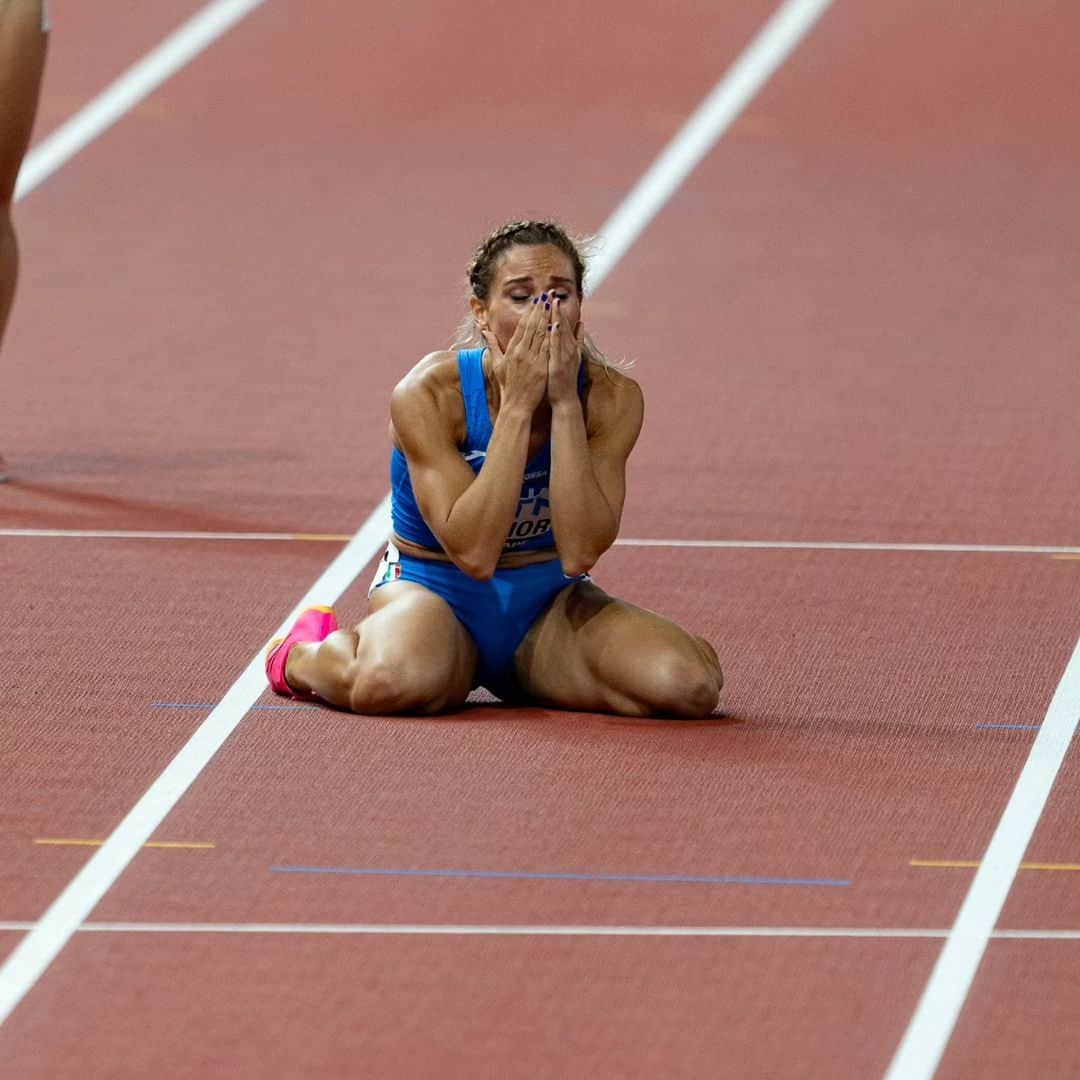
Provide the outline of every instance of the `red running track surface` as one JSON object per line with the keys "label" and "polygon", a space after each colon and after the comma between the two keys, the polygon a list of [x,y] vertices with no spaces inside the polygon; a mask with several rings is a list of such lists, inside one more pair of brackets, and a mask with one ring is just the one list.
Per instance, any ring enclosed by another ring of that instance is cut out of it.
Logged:
{"label": "red running track surface", "polygon": [[[239,924],[235,933],[78,933],[0,1031],[0,1061],[16,1076],[100,1075],[880,1076],[896,1049],[940,950],[941,937],[885,937],[897,929],[947,930],[974,871],[911,867],[911,859],[976,860],[987,845],[1078,634],[1080,563],[1041,555],[629,548],[610,551],[596,575],[610,591],[669,614],[716,642],[729,679],[719,719],[680,725],[487,706],[442,719],[374,720],[313,709],[254,709],[158,831],[157,840],[214,842],[212,850],[145,850],[107,893],[91,921]],[[350,533],[386,492],[386,398],[400,372],[453,333],[468,250],[488,226],[516,213],[554,213],[579,229],[596,229],[769,14],[770,4],[553,7],[548,15],[414,3],[352,13],[326,1],[261,8],[18,207],[26,269],[6,351],[3,444],[17,481],[0,490],[0,527]],[[625,537],[1077,545],[1079,537],[1074,195],[1075,9],[1063,3],[953,13],[925,3],[834,6],[646,231],[585,310],[609,352],[633,357],[648,400],[647,429],[632,464]],[[87,848],[35,846],[33,839],[106,837],[201,721],[213,704],[338,549],[334,543],[0,538],[8,641],[0,658],[9,777],[0,800],[0,921],[36,920],[87,858]],[[992,940],[938,1074],[943,1077],[1068,1076],[1080,1059],[1074,955],[1080,941]],[[58,2],[42,129],[197,7],[160,4],[152,14],[114,0],[99,22]],[[762,938],[243,934],[239,923],[762,927]],[[998,924],[1006,930],[1077,930],[1079,874],[1021,870]],[[830,879],[844,886],[283,874],[273,866]],[[1069,753],[1026,859],[1077,864],[1076,752]],[[868,928],[872,937],[778,937],[782,928]],[[363,574],[340,609],[363,614]],[[0,930],[0,956],[19,939]]]}

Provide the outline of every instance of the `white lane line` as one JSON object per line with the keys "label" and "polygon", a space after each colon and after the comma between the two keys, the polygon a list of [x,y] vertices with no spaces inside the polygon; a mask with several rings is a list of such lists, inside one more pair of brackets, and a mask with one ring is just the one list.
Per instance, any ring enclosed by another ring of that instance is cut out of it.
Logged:
{"label": "white lane line", "polygon": [[[940,543],[724,540],[659,538],[631,538],[617,538],[614,546],[633,547],[774,550],[917,552],[1049,555],[1080,555],[1080,547],[1012,545],[981,545]],[[317,542],[346,543],[350,535],[333,533],[220,532],[192,531],[17,528],[0,528],[0,537],[25,538],[227,541],[277,542]]]}
{"label": "white lane line", "polygon": [[671,539],[621,538],[615,541],[616,546],[735,549],[855,551],[877,551],[1012,554],[1080,554],[1080,547],[1023,545],[992,545],[940,543],[798,541],[709,540],[695,539]]}
{"label": "white lane line", "polygon": [[[940,939],[948,937],[949,929],[915,928],[677,926],[482,924],[366,924],[86,922],[78,928],[79,932],[130,934],[266,934],[289,935],[532,936],[663,937],[701,937],[913,939]],[[996,939],[1029,940],[1080,940],[1080,930],[1036,930],[995,931],[991,936]],[[0,931],[17,931],[33,928],[33,922],[0,922]]]}
{"label": "white lane line", "polygon": [[[187,743],[112,834],[0,967],[0,1025],[4,1022],[129,863],[266,688],[261,652],[252,661]],[[742,108],[808,29],[831,0],[786,0],[713,94],[731,82],[745,87],[732,95]],[[691,158],[682,150],[677,156],[683,165],[665,170],[664,178],[656,179],[651,168],[600,230],[608,245],[608,253],[592,274],[593,286],[599,284],[705,151],[699,148]],[[311,604],[336,600],[385,542],[390,527],[389,494],[276,632],[283,633],[300,609]],[[644,200],[637,193],[646,183],[652,193]],[[744,59],[758,56],[749,72]],[[723,132],[724,124],[714,126],[714,138]]]}
{"label": "white lane line", "polygon": [[832,0],[790,0],[779,7],[754,40],[729,69],[656,160],[599,233],[601,243],[589,269],[588,279],[591,289],[606,277],[683,181],[701,161],[719,138],[795,48],[829,6]]}
{"label": "white lane line", "polygon": [[265,0],[215,0],[191,18],[153,50],[119,77],[90,103],[28,153],[19,174],[14,194],[15,202],[27,195],[179,70],[261,4]]}
{"label": "white lane line", "polygon": [[886,1076],[886,1080],[929,1080],[934,1075],[965,1001],[977,969],[1033,833],[1080,720],[1080,644],[1078,640],[1005,809]]}
{"label": "white lane line", "polygon": [[224,532],[152,530],[68,529],[2,528],[0,532],[0,537],[25,538],[145,540],[243,541],[268,541],[273,542],[296,541],[335,542],[344,543],[351,539],[350,534],[319,533]]}
{"label": "white lane line", "polygon": [[[0,969],[0,1025],[7,1018],[145,843],[267,687],[261,650],[175,757],[14,950]],[[303,608],[337,598],[385,543],[390,527],[389,494],[269,638],[284,634]]]}

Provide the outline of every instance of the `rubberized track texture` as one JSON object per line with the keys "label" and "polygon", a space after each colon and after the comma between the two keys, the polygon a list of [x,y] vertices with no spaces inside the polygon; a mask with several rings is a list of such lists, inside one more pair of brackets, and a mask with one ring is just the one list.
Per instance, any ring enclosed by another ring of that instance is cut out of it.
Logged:
{"label": "rubberized track texture", "polygon": [[[0,1077],[403,1077],[1058,1078],[1080,1073],[1079,763],[1072,737],[1080,712],[1080,442],[1075,188],[1080,10],[1072,3],[944,5],[926,0],[552,5],[527,12],[490,3],[365,5],[51,0],[53,31],[34,151],[193,18],[225,21],[79,148],[25,187],[14,210],[23,256],[18,298],[1,357],[5,398],[0,444],[14,480],[0,489],[0,701]],[[647,425],[630,464],[622,537],[594,571],[609,592],[665,613],[715,643],[728,679],[716,717],[681,723],[505,707],[483,696],[445,718],[361,718],[263,694],[256,656],[319,581],[344,622],[358,618],[385,517],[388,394],[416,358],[448,343],[461,315],[463,264],[490,226],[520,215],[553,216],[603,239],[584,318],[609,355],[631,359],[647,400]]]}

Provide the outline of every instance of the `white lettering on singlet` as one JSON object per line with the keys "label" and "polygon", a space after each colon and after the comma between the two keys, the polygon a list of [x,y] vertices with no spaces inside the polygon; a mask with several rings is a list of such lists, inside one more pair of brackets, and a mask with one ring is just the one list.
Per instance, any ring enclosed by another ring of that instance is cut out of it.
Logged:
{"label": "white lettering on singlet", "polygon": [[[547,483],[537,484],[529,484],[526,478],[521,491],[515,520],[509,531],[505,547],[509,548],[536,537],[548,533],[551,529],[549,489]],[[532,475],[547,480],[547,472]]]}
{"label": "white lettering on singlet", "polygon": [[[527,472],[523,476],[522,487],[515,519],[509,531],[503,550],[509,550],[522,545],[527,541],[551,531],[550,505],[548,481],[549,473],[544,469]],[[486,450],[475,449],[461,452],[463,460],[470,464],[486,460]],[[531,483],[543,480],[542,484]]]}

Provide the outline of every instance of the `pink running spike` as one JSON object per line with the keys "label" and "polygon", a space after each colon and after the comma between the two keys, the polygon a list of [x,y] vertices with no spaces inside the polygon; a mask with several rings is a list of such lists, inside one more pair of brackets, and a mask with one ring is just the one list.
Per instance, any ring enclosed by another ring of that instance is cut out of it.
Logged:
{"label": "pink running spike", "polygon": [[285,672],[288,655],[293,645],[299,642],[319,642],[338,629],[338,623],[332,608],[321,606],[306,608],[295,622],[286,637],[273,640],[268,647],[265,658],[266,672],[270,686],[277,694],[299,700],[320,700],[316,694],[295,691],[286,681]]}

